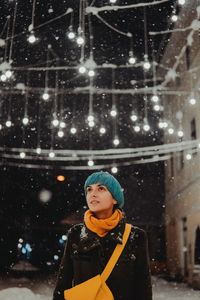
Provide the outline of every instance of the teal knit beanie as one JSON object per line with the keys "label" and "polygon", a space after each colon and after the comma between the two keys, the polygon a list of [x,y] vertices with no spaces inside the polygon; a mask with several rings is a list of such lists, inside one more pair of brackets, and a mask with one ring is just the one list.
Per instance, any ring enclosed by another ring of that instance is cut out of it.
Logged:
{"label": "teal knit beanie", "polygon": [[124,196],[122,188],[120,184],[116,178],[109,173],[108,172],[100,171],[101,172],[96,172],[91,174],[86,180],[84,186],[85,193],[86,195],[86,190],[88,186],[94,184],[98,183],[104,185],[109,191],[117,202],[119,208],[122,208],[124,205]]}

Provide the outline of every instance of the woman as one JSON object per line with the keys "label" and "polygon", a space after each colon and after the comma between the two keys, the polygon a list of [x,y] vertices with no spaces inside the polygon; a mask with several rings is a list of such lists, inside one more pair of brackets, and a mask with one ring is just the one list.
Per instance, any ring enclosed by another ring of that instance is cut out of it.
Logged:
{"label": "woman", "polygon": [[[122,209],[124,202],[124,198],[123,191],[120,184],[115,177],[107,172],[100,171],[92,174],[87,178],[84,186],[87,204],[89,209],[84,216],[84,223],[73,226],[69,231],[64,253],[61,263],[56,287],[54,291],[53,300],[64,300],[64,290],[68,289],[75,285],[79,284],[97,275],[102,273],[118,242],[122,245],[122,239],[126,222]],[[148,248],[146,234],[142,229],[132,226],[130,235],[123,251],[111,274],[106,282],[113,295],[115,300],[152,300],[152,294],[151,277],[149,263]]]}

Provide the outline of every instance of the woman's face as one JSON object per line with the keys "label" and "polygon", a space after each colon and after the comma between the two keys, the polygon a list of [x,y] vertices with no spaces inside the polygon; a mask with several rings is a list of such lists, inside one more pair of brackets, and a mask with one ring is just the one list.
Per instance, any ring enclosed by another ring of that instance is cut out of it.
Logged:
{"label": "woman's face", "polygon": [[107,186],[97,183],[88,186],[86,192],[87,190],[86,196],[87,204],[90,210],[95,213],[107,213],[111,215],[112,213],[114,204],[118,203],[117,202],[113,197],[112,195],[106,187]]}

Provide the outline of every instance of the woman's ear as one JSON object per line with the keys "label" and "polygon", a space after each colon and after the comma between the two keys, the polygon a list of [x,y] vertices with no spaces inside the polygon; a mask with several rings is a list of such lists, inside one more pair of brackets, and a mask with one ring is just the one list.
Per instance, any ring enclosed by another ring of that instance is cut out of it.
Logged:
{"label": "woman's ear", "polygon": [[117,204],[117,202],[113,197],[113,204]]}

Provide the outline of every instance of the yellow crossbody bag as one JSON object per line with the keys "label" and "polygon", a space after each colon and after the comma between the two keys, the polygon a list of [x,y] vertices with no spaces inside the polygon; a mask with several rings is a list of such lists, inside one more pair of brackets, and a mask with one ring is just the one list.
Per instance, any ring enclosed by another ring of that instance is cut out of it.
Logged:
{"label": "yellow crossbody bag", "polygon": [[64,291],[64,299],[67,300],[114,300],[113,294],[112,293],[108,286],[106,285],[106,281],[110,275],[113,269],[123,250],[127,241],[131,230],[131,226],[130,224],[126,224],[125,229],[123,236],[123,243],[121,244],[117,244],[114,251],[107,264],[102,274],[99,274],[84,282]]}

